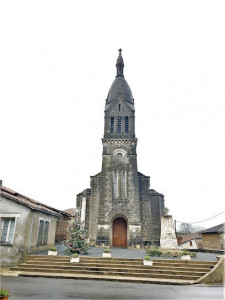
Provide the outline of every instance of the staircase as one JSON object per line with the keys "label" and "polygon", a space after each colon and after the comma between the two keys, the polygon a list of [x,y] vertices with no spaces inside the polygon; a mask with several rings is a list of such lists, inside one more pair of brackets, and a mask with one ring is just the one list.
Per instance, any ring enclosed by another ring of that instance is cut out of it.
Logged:
{"label": "staircase", "polygon": [[212,269],[217,262],[213,261],[208,262],[204,261],[187,261],[164,259],[154,259],[152,267],[147,266],[143,266],[143,259],[104,258],[86,257],[81,257],[79,263],[70,263],[70,258],[65,256],[36,256],[30,255],[26,257],[26,262],[16,267],[11,268],[11,270],[20,271],[19,276],[46,277],[61,278],[86,279],[101,280],[109,280],[129,282],[157,283],[166,284],[192,284]]}

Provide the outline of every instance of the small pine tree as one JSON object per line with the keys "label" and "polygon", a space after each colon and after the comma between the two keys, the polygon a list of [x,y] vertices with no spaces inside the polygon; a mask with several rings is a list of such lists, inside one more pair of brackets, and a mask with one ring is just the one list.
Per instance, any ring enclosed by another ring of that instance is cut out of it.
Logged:
{"label": "small pine tree", "polygon": [[83,222],[81,222],[80,217],[80,212],[76,210],[75,215],[75,222],[69,225],[68,229],[67,230],[69,236],[67,241],[65,241],[65,246],[66,244],[67,248],[65,252],[66,255],[71,255],[75,253],[82,254],[86,254],[89,252],[90,246],[88,236],[86,231],[83,226]]}

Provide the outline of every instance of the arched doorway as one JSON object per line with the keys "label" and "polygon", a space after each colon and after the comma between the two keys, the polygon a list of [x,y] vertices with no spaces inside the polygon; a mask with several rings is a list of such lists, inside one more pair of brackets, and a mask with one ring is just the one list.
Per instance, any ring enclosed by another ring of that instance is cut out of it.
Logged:
{"label": "arched doorway", "polygon": [[113,246],[127,246],[127,223],[125,219],[121,217],[117,217],[113,222],[113,237],[112,241]]}

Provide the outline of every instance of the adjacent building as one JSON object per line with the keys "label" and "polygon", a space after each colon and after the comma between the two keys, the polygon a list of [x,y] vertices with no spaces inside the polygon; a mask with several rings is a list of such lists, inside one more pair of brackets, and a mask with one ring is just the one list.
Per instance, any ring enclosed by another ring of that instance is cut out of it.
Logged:
{"label": "adjacent building", "polygon": [[164,195],[150,188],[150,177],[145,175],[138,170],[136,149],[137,145],[137,139],[135,133],[135,112],[134,99],[130,88],[124,76],[124,63],[120,48],[118,58],[116,64],[116,77],[110,88],[105,104],[104,135],[102,142],[103,148],[101,172],[91,177],[91,188],[87,188],[77,196],[77,207],[81,212],[81,221],[85,221],[85,228],[89,231],[90,242],[94,245],[131,246],[154,245],[159,245],[160,241],[161,222],[164,206]]}
{"label": "adjacent building", "polygon": [[203,243],[203,249],[212,250],[225,250],[225,223],[222,223],[222,224],[209,228],[205,230],[201,231]]}
{"label": "adjacent building", "polygon": [[196,233],[191,233],[179,236],[177,239],[178,239],[178,247],[181,249],[202,249],[202,236],[200,232],[194,232]]}
{"label": "adjacent building", "polygon": [[20,261],[23,255],[34,251],[47,249],[54,245],[58,223],[61,219],[67,224],[71,215],[51,207],[32,199],[6,187],[2,186],[0,188],[0,241],[1,263],[2,266],[10,266],[17,265]]}

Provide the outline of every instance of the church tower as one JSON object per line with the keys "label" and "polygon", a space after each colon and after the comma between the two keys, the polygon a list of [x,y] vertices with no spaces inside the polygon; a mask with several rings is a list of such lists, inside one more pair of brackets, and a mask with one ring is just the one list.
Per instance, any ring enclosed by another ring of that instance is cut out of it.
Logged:
{"label": "church tower", "polygon": [[149,177],[138,172],[137,163],[137,156],[136,152],[137,140],[135,136],[135,112],[133,95],[129,86],[124,76],[124,63],[120,48],[116,64],[116,77],[111,86],[106,101],[105,108],[104,129],[102,163],[102,168],[100,173],[91,177],[91,189],[87,189],[77,195],[77,207],[81,209],[81,219],[89,233],[91,244],[121,246],[133,246],[147,244],[158,244],[160,236],[160,220],[164,206],[164,200],[163,195],[149,189],[150,183]]}

